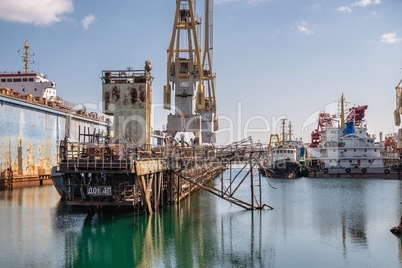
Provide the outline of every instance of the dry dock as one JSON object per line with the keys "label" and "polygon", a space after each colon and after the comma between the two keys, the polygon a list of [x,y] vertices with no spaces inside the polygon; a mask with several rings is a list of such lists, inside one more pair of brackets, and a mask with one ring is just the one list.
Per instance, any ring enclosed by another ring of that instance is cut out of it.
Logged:
{"label": "dry dock", "polygon": [[[136,210],[141,213],[154,213],[165,205],[178,203],[195,191],[202,188],[232,203],[247,209],[260,209],[271,206],[262,203],[261,182],[261,175],[254,177],[253,170],[258,171],[260,158],[266,153],[266,148],[251,143],[221,147],[169,147],[143,148],[120,144],[67,142],[61,149],[61,157],[59,168],[52,177],[57,190],[68,204],[86,206],[92,213],[107,208],[118,209],[124,207]],[[250,197],[245,200],[236,197],[236,191],[244,183],[250,183]],[[233,162],[243,167],[236,172],[230,172],[230,178],[222,178],[223,171],[231,169]],[[219,185],[211,186],[208,181],[221,177]],[[239,174],[244,170],[248,171],[243,173],[243,177]]]}

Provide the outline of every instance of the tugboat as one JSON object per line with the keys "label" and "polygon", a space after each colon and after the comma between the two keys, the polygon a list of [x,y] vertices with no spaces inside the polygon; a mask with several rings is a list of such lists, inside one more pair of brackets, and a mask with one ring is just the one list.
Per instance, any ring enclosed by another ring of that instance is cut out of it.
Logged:
{"label": "tugboat", "polygon": [[268,161],[260,167],[259,171],[264,176],[274,178],[290,178],[288,179],[306,177],[309,173],[308,169],[304,165],[304,149],[302,142],[292,139],[292,126],[289,122],[289,131],[286,136],[285,129],[285,118],[282,122],[282,138],[280,141],[278,134],[271,134],[268,149]]}

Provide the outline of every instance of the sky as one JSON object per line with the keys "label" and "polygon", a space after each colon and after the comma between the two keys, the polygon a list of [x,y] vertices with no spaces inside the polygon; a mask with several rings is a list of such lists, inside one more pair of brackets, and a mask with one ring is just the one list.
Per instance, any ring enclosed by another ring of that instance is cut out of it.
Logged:
{"label": "sky", "polygon": [[[366,117],[369,133],[379,137],[379,133],[389,134],[399,131],[393,122],[393,112],[395,108],[395,87],[402,78],[402,24],[400,20],[401,0],[215,0],[213,8],[213,71],[216,75],[216,98],[220,129],[217,133],[218,144],[225,144],[251,136],[255,142],[268,142],[270,134],[280,133],[281,118],[292,123],[294,136],[310,143],[310,134],[317,126],[317,113],[322,111],[337,113],[337,100],[344,94],[349,108],[355,105],[368,105]],[[23,47],[25,40],[29,41],[33,53],[31,70],[45,73],[51,81],[56,81],[58,93],[62,98],[77,103],[83,103],[90,108],[96,108],[101,101],[101,70],[130,68],[143,69],[145,60],[151,60],[153,67],[153,127],[161,130],[166,123],[168,111],[161,109],[163,88],[166,83],[166,53],[172,33],[176,0],[121,0],[117,1],[81,0],[1,0],[0,5],[0,68],[1,72],[19,71],[23,69],[21,55],[16,52]],[[197,0],[197,14],[202,17],[204,1]]]}

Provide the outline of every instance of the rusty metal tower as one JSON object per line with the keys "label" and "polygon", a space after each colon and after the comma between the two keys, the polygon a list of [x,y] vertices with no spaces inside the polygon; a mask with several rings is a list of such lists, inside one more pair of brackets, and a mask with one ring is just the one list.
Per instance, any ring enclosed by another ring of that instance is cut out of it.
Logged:
{"label": "rusty metal tower", "polygon": [[[194,144],[211,143],[215,143],[214,131],[218,124],[213,124],[214,120],[217,122],[215,113],[216,109],[214,89],[215,84],[214,82],[215,76],[212,72],[211,47],[211,39],[210,37],[212,25],[211,20],[212,17],[211,2],[206,0],[206,24],[204,28],[206,36],[205,38],[204,53],[202,51],[200,36],[202,26],[200,18],[196,17],[195,12],[196,0],[177,0],[172,36],[167,53],[167,83],[164,87],[164,108],[168,110],[174,109],[174,114],[168,114],[167,130],[167,134],[173,137],[179,132],[194,133],[195,137],[193,142]],[[173,108],[171,104],[171,94],[173,90],[175,93],[175,102]],[[207,92],[205,89],[205,84],[207,84]]]}

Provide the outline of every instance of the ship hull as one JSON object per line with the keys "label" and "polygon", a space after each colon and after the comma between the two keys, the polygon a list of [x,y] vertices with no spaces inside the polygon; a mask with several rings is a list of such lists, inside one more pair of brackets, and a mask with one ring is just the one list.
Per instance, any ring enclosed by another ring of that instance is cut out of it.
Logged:
{"label": "ship hull", "polygon": [[334,168],[330,169],[319,170],[311,169],[309,173],[309,177],[314,178],[375,178],[398,179],[402,179],[402,169],[386,168],[371,168],[361,169],[351,168],[347,169],[343,168]]}
{"label": "ship hull", "polygon": [[0,133],[0,189],[7,189],[16,187],[35,186],[52,183],[50,177],[52,167],[57,165],[58,161],[59,149],[60,142],[66,138],[76,141],[80,127],[82,129],[106,131],[107,126],[106,122],[85,116],[76,114],[74,110],[65,110],[54,108],[29,101],[0,94],[0,120],[1,124]]}
{"label": "ship hull", "polygon": [[309,171],[305,167],[298,163],[293,161],[287,160],[285,161],[277,161],[274,166],[275,167],[269,168],[271,167],[261,167],[259,171],[262,175],[266,177],[277,178],[297,178],[306,177],[309,175]]}

